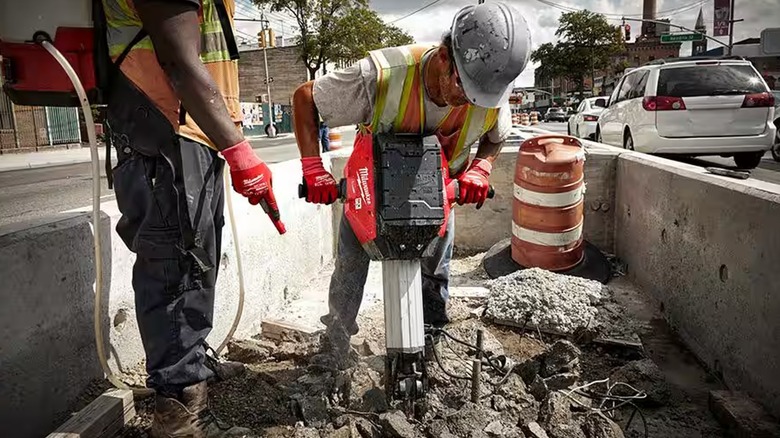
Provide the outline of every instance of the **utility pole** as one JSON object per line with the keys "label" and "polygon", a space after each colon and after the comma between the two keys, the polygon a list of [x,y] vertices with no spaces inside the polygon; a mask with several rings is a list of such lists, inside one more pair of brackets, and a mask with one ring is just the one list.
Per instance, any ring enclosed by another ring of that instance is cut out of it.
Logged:
{"label": "utility pole", "polygon": [[736,20],[734,17],[735,5],[735,0],[731,0],[730,4],[729,27],[729,37],[728,50],[728,55],[731,56],[732,54],[734,35],[734,23],[744,21],[743,19]]}
{"label": "utility pole", "polygon": [[[264,63],[265,74],[266,78],[265,80],[267,91],[269,121],[270,125],[268,133],[267,133],[269,137],[274,138],[276,137],[276,131],[273,110],[273,104],[271,96],[271,87],[270,85],[271,81],[268,70],[267,51],[267,47],[270,43],[269,21],[265,19],[264,13],[261,17],[262,25],[262,44]],[[269,41],[265,41],[267,37]]]}

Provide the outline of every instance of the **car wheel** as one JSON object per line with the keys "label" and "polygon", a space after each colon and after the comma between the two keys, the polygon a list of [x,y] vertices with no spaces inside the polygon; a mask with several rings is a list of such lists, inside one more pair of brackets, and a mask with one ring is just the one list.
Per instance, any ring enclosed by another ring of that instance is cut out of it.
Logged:
{"label": "car wheel", "polygon": [[738,168],[743,169],[752,169],[756,168],[759,164],[765,152],[761,150],[760,152],[756,152],[738,153],[734,155],[734,160]]}
{"label": "car wheel", "polygon": [[596,131],[594,135],[595,137],[595,141],[598,143],[603,143],[602,135],[601,134],[600,127],[597,126],[597,127]]}
{"label": "car wheel", "polygon": [[624,146],[623,144],[624,149],[634,151],[635,149],[633,139],[631,135],[630,131],[626,131],[625,135],[624,136]]}

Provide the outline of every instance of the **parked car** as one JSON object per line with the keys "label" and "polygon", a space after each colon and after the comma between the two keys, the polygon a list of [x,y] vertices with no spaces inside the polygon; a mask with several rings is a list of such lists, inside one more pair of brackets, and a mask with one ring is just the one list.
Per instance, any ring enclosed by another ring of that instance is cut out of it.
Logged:
{"label": "parked car", "polygon": [[557,108],[549,108],[546,112],[544,116],[544,121],[547,122],[556,121],[561,122],[565,122],[565,113],[563,109],[555,107]]}
{"label": "parked car", "polygon": [[775,99],[764,80],[749,61],[730,58],[713,58],[690,60],[659,60],[637,68],[625,74],[611,96],[607,107],[600,115],[595,136],[599,141],[633,150],[650,153],[679,154],[688,156],[717,155],[733,157],[739,168],[755,168],[766,151],[772,147],[776,134],[774,123]]}
{"label": "parked car", "polygon": [[780,162],[780,91],[773,91],[775,98],[775,115],[774,124],[777,130],[776,133],[774,144],[771,151],[773,159],[778,162]]}
{"label": "parked car", "polygon": [[580,138],[595,139],[595,133],[599,116],[606,106],[608,97],[591,97],[583,100],[575,111],[573,116],[568,121],[568,125],[567,130],[569,135],[573,135]]}

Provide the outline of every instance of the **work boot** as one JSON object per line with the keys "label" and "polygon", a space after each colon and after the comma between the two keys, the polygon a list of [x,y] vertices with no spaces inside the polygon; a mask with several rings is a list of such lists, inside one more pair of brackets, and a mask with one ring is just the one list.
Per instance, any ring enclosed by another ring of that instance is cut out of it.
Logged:
{"label": "work boot", "polygon": [[150,434],[151,438],[225,438],[229,437],[246,438],[252,438],[257,437],[248,429],[223,425],[214,415],[210,409],[207,395],[208,391],[206,381],[184,388],[180,399],[166,397],[160,394],[156,395],[154,416]]}

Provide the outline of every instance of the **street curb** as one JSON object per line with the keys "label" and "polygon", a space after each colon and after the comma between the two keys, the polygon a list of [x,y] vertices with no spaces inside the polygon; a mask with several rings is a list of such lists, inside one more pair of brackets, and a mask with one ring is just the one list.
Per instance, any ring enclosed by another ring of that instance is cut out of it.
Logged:
{"label": "street curb", "polygon": [[[0,165],[0,173],[14,171],[36,169],[52,167],[64,166],[76,164],[87,163],[91,161],[91,157],[90,159],[73,159],[64,161],[54,162],[33,163],[29,163],[25,166],[17,165],[18,166],[2,167]],[[102,157],[100,161],[103,161]]]}

